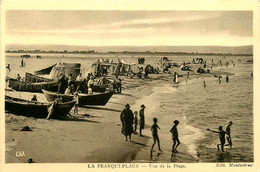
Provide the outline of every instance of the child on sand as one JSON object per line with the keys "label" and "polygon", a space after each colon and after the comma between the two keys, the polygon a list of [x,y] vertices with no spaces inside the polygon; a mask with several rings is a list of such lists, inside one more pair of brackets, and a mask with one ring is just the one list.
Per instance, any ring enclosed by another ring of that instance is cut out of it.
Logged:
{"label": "child on sand", "polygon": [[159,151],[162,151],[160,147],[160,141],[158,135],[157,128],[159,128],[160,130],[160,128],[157,124],[157,118],[153,118],[154,123],[151,128],[152,133],[154,142],[151,148],[151,152],[155,151],[153,149],[154,145],[155,146],[157,140],[158,144]]}
{"label": "child on sand", "polygon": [[133,120],[134,126],[134,134],[137,134],[136,130],[137,130],[138,121],[138,117],[137,116],[138,112],[136,110],[134,113],[134,122]]}
{"label": "child on sand", "polygon": [[229,82],[229,78],[227,74],[226,78],[226,82]]}
{"label": "child on sand", "polygon": [[37,95],[33,95],[33,99],[32,97],[31,101],[37,102]]}
{"label": "child on sand", "polygon": [[[178,136],[178,132],[177,127],[179,123],[179,122],[180,121],[176,120],[172,123],[174,123],[174,125],[171,129],[170,131],[172,134],[172,139],[174,143],[173,144],[172,148],[172,152],[178,152],[177,149],[177,148],[180,144],[180,142]],[[177,146],[176,144],[177,141]]]}
{"label": "child on sand", "polygon": [[218,152],[219,150],[219,146],[221,146],[222,153],[223,152],[224,152],[225,138],[225,134],[228,134],[223,130],[222,126],[219,126],[219,131],[215,131],[211,130],[208,128],[207,130],[215,133],[219,133],[220,143],[221,144],[217,144]]}

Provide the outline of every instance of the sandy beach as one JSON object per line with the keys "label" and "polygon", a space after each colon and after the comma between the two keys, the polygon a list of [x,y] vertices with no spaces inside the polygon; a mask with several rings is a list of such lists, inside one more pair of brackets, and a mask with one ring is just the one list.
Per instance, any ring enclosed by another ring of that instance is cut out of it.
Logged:
{"label": "sandy beach", "polygon": [[[141,147],[145,147],[149,136],[144,137],[134,136],[133,138],[133,142],[125,142],[124,137],[121,133],[120,113],[126,103],[133,104],[140,94],[147,95],[149,94],[148,84],[145,84],[145,88],[141,86],[137,87],[136,83],[130,84],[124,86],[122,94],[115,94],[108,104],[104,107],[92,107],[80,108],[80,114],[64,120],[57,120],[53,119],[49,120],[29,118],[21,116],[16,116],[12,114],[6,114],[6,141],[7,145],[6,162],[26,162],[30,157],[36,162],[120,162],[129,162]],[[15,152],[19,150],[23,150],[26,156],[19,158],[15,157]],[[34,131],[18,131],[24,126],[28,126]],[[147,82],[147,80],[140,80],[138,84]],[[123,82],[129,82],[127,79]],[[54,157],[50,160],[48,157]]]}
{"label": "sandy beach", "polygon": [[[194,119],[185,114],[193,114],[194,108],[186,101],[191,99],[186,97],[191,95],[193,100],[202,94],[207,94],[214,88],[223,89],[228,85],[215,83],[217,79],[212,74],[220,74],[224,76],[228,74],[231,76],[236,74],[236,70],[245,66],[245,61],[244,64],[237,64],[238,67],[225,67],[221,68],[218,64],[213,65],[213,72],[209,74],[198,74],[195,72],[191,72],[189,80],[186,84],[186,77],[187,71],[182,71],[178,68],[171,68],[172,73],[175,71],[180,74],[180,84],[179,89],[172,84],[173,74],[168,74],[162,73],[149,75],[151,79],[133,79],[122,76],[123,89],[122,94],[114,94],[107,104],[102,107],[88,106],[79,108],[79,114],[75,116],[71,110],[72,116],[65,119],[55,119],[47,120],[14,115],[10,113],[6,113],[6,163],[26,163],[31,157],[34,163],[90,163],[135,162],[139,163],[146,162],[207,162],[207,155],[202,148],[199,152],[196,145],[200,139],[203,140],[207,134],[206,127],[202,128],[198,127],[193,123]],[[124,141],[124,137],[121,133],[121,127],[120,114],[126,103],[130,104],[132,111],[139,111],[141,103],[147,106],[145,113],[146,125],[143,132],[144,138],[137,135],[132,135],[132,142]],[[169,130],[172,126],[172,121],[178,118],[181,122],[180,126],[181,144],[178,152],[171,158],[171,150],[172,142]],[[158,152],[157,145],[155,147],[156,152],[151,154],[150,149],[153,142],[150,128],[152,124],[152,117],[157,117],[159,121],[158,126],[162,125],[161,129],[159,133],[163,152]],[[174,99],[165,100],[166,102],[173,101],[172,107],[167,107],[168,110],[162,111],[167,104],[160,104],[161,100],[157,99],[153,97],[155,93],[163,95],[171,94]],[[26,99],[30,99],[34,93],[18,92],[13,92],[9,91],[5,94],[19,96]],[[217,151],[215,145],[207,148],[207,152],[211,152],[215,157],[210,162],[216,162]],[[251,66],[242,73],[249,77],[252,70]],[[39,101],[47,101],[42,93],[37,93]],[[33,131],[18,131],[25,126],[29,126]],[[206,93],[202,83],[203,79],[208,84]],[[224,155],[224,161],[233,161],[228,156]],[[16,156],[19,151],[24,152],[25,156]],[[192,93],[193,88],[199,89],[198,94]],[[196,69],[199,65],[193,64],[191,69]],[[226,117],[222,118],[221,122],[229,120]],[[217,140],[217,135],[215,139],[208,137],[212,140]],[[253,161],[250,158],[244,161]],[[212,116],[210,110],[208,117]]]}

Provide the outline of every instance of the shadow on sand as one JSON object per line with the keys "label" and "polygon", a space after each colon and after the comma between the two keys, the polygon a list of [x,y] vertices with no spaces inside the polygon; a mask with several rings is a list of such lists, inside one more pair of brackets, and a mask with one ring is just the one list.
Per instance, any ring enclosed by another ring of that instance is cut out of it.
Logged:
{"label": "shadow on sand", "polygon": [[101,123],[99,122],[90,120],[77,117],[73,116],[69,116],[67,117],[57,118],[57,120],[67,121],[71,121],[84,122]]}
{"label": "shadow on sand", "polygon": [[133,141],[132,142],[132,143],[143,146],[147,146],[144,144],[139,142]]}
{"label": "shadow on sand", "polygon": [[[151,151],[150,152],[150,159],[152,160],[156,160],[158,157],[159,159],[159,157],[162,153],[163,152],[158,152],[158,153]],[[153,153],[155,153],[156,157],[154,157]]]}
{"label": "shadow on sand", "polygon": [[128,97],[139,98],[130,94],[124,93],[120,93],[122,94],[117,94],[119,95],[130,96]]}
{"label": "shadow on sand", "polygon": [[80,106],[83,108],[94,109],[101,110],[110,111],[117,112],[121,112],[121,110],[114,109],[110,108],[101,107],[97,107],[84,105],[85,106]]}

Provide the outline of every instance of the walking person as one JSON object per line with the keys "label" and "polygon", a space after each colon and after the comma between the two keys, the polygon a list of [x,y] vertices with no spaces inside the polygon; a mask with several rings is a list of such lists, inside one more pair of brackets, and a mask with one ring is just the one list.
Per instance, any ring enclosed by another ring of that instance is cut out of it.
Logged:
{"label": "walking person", "polygon": [[141,105],[141,110],[139,112],[140,121],[140,125],[139,130],[140,130],[139,135],[142,136],[144,135],[142,135],[142,131],[144,128],[145,124],[144,109],[146,108],[144,104]]}
{"label": "walking person", "polygon": [[226,82],[229,82],[229,76],[227,74],[226,78]]}
{"label": "walking person", "polygon": [[125,134],[125,141],[129,141],[128,140],[127,136],[129,136],[129,140],[131,143],[131,135],[133,132],[133,118],[134,118],[132,110],[131,111],[130,106],[131,105],[127,104],[126,103],[125,108],[121,113],[120,118],[122,125],[122,131],[121,131],[124,136]]}
{"label": "walking person", "polygon": [[176,81],[176,74],[178,73],[174,72],[173,78],[173,82],[175,85]]}
{"label": "walking person", "polygon": [[187,72],[186,84],[188,81],[190,72]]}
{"label": "walking person", "polygon": [[180,74],[176,73],[176,77],[175,81],[178,87],[179,80],[178,79],[179,75]]}
{"label": "walking person", "polygon": [[157,140],[158,146],[159,151],[162,151],[160,147],[160,142],[158,134],[157,128],[160,129],[160,128],[157,124],[157,120],[158,122],[157,118],[153,118],[153,121],[154,123],[151,128],[152,133],[154,142],[151,148],[151,152],[155,152],[154,151],[153,149],[156,143]]}
{"label": "walking person", "polygon": [[23,58],[22,58],[20,67],[24,67],[24,63]]}
{"label": "walking person", "polygon": [[230,146],[231,149],[232,147],[231,133],[231,127],[233,123],[232,121],[229,121],[228,126],[227,124],[226,130],[227,136],[226,137],[228,144],[224,145],[226,146]]}
{"label": "walking person", "polygon": [[[176,120],[173,122],[174,124],[170,131],[172,134],[173,145],[172,148],[172,152],[176,152],[177,154],[178,150],[177,152],[177,148],[180,144],[180,141],[179,140],[177,127],[179,123],[179,122],[180,121]],[[177,141],[177,145],[176,143]]]}
{"label": "walking person", "polygon": [[219,146],[221,146],[222,153],[223,152],[224,152],[225,138],[225,134],[226,134],[228,133],[224,131],[222,127],[223,126],[219,126],[219,131],[215,131],[211,130],[208,128],[207,130],[212,132],[217,133],[219,134],[220,144],[217,144],[218,152],[219,150]]}
{"label": "walking person", "polygon": [[204,89],[206,86],[206,82],[204,80],[203,83]]}
{"label": "walking person", "polygon": [[11,69],[10,65],[9,63],[6,67],[10,73]]}
{"label": "walking person", "polygon": [[221,84],[221,80],[222,76],[220,75],[219,74],[218,79],[219,84]]}

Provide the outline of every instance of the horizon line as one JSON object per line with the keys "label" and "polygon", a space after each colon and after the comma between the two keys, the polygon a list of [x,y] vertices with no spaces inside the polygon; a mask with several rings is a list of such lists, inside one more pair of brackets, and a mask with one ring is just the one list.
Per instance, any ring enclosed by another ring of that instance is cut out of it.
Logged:
{"label": "horizon line", "polygon": [[170,46],[175,47],[180,47],[184,46],[191,47],[203,47],[208,46],[208,47],[212,46],[217,47],[240,47],[253,46],[253,44],[247,45],[238,45],[234,46],[226,45],[98,45],[100,46],[94,45],[78,45],[62,44],[22,44],[16,43],[18,44],[5,44],[5,46],[8,45],[23,45],[27,46],[34,45],[34,46],[39,45],[48,45],[65,46],[74,46],[81,47],[85,46],[90,47],[172,47]]}

